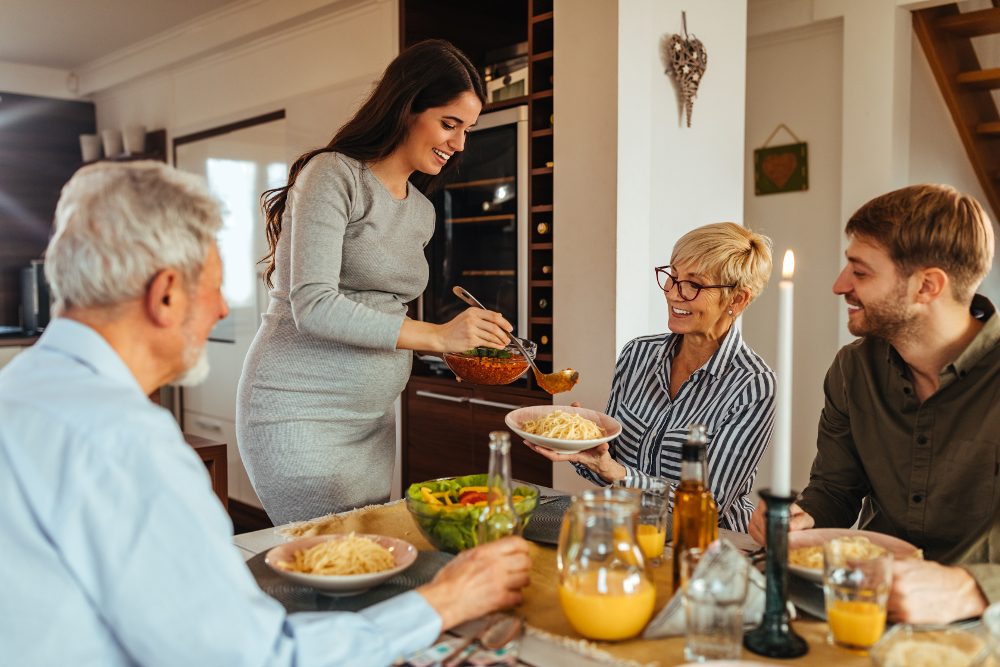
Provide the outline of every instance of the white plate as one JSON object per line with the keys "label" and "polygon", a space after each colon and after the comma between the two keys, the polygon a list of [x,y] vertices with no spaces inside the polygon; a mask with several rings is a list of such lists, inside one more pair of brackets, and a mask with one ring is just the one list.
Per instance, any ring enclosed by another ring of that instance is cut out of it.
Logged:
{"label": "white plate", "polygon": [[346,537],[346,535],[337,534],[301,538],[273,548],[268,551],[264,561],[276,573],[295,584],[313,588],[323,594],[335,597],[358,595],[382,583],[405,570],[415,562],[419,551],[409,542],[390,537],[375,535],[356,535],[372,539],[388,549],[392,554],[396,564],[394,568],[376,573],[352,575],[315,575],[288,571],[276,566],[275,562],[294,562],[294,552],[308,549],[324,541]]}
{"label": "white plate", "polygon": [[[888,549],[897,558],[908,558],[918,549],[914,545],[897,538],[876,532],[850,529],[811,529],[790,532],[788,536],[788,546],[789,552],[797,549],[818,546],[840,537],[866,537],[875,545]],[[823,570],[789,564],[789,571],[801,577],[816,583],[822,584],[823,576]]]}
{"label": "white plate", "polygon": [[[592,448],[618,437],[621,433],[622,427],[616,420],[605,414],[588,409],[565,406],[542,405],[522,408],[508,413],[505,419],[506,424],[520,437],[534,444],[546,447],[553,450],[564,452],[577,452]],[[572,414],[577,414],[594,422],[605,429],[605,436],[599,439],[581,440],[568,440],[544,437],[524,432],[521,428],[525,422],[534,420],[558,410]]]}

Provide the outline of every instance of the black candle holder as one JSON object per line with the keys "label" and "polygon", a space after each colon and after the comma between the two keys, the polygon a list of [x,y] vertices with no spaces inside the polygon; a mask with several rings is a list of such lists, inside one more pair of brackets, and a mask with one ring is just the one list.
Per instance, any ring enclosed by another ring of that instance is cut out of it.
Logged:
{"label": "black candle holder", "polygon": [[769,489],[760,491],[760,495],[767,504],[766,517],[767,521],[766,554],[766,596],[763,620],[760,626],[746,634],[743,645],[752,653],[771,658],[796,658],[808,653],[808,643],[792,629],[787,609],[788,589],[788,534],[790,506],[797,498],[797,494],[786,496],[774,496]]}

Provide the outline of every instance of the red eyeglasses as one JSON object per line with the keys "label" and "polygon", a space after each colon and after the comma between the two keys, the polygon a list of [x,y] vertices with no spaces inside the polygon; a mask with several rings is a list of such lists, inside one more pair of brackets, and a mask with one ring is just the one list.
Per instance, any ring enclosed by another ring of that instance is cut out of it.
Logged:
{"label": "red eyeglasses", "polygon": [[697,298],[701,290],[706,289],[714,289],[733,288],[737,285],[704,285],[688,280],[678,280],[671,272],[672,267],[668,265],[654,268],[659,287],[667,294],[676,286],[678,290],[678,296],[685,301],[691,301]]}

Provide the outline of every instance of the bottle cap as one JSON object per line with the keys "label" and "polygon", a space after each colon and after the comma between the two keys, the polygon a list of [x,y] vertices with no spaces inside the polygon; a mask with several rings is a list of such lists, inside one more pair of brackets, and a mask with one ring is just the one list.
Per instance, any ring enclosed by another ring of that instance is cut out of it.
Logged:
{"label": "bottle cap", "polygon": [[687,441],[682,445],[682,461],[701,461],[701,452],[708,442],[706,426],[699,424],[692,424],[689,428],[689,433]]}

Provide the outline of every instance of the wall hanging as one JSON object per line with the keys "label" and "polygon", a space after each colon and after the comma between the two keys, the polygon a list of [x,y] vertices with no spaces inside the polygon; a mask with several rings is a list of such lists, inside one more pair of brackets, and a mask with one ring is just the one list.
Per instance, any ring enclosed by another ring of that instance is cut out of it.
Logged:
{"label": "wall hanging", "polygon": [[[808,190],[808,162],[807,143],[800,140],[783,122],[770,135],[761,148],[754,150],[754,173],[755,195],[763,195]],[[768,147],[770,142],[782,128],[798,143]]]}
{"label": "wall hanging", "polygon": [[691,118],[693,107],[693,101],[704,75],[707,65],[707,53],[703,43],[693,36],[688,36],[686,24],[686,13],[682,12],[684,38],[677,34],[670,36],[665,35],[661,38],[660,47],[661,56],[666,74],[672,74],[676,84],[680,101],[686,110],[687,126],[691,127]]}

